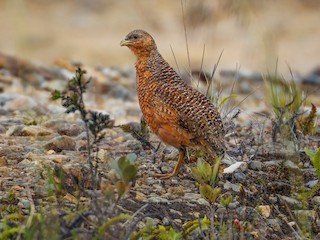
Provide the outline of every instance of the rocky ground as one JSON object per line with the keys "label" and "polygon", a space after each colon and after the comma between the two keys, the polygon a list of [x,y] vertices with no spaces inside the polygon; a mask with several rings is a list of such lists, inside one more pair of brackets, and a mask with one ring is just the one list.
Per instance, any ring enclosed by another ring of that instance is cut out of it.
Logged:
{"label": "rocky ground", "polygon": [[[218,222],[223,218],[229,223],[228,227],[238,229],[231,235],[238,239],[285,239],[320,238],[320,191],[316,192],[307,202],[300,201],[299,194],[310,189],[317,184],[318,178],[310,160],[303,149],[307,147],[313,150],[320,146],[320,126],[317,122],[315,135],[304,135],[298,130],[298,152],[293,146],[280,140],[273,142],[271,138],[272,130],[271,120],[272,116],[271,105],[266,98],[261,75],[253,73],[241,73],[235,82],[232,71],[225,71],[215,76],[222,84],[223,94],[228,95],[234,83],[234,91],[239,96],[231,105],[242,110],[225,138],[228,144],[230,158],[223,160],[221,171],[217,185],[222,188],[222,196],[233,195],[233,200],[227,210],[220,204],[216,203],[214,215]],[[0,186],[0,197],[1,219],[11,212],[4,206],[13,205],[25,216],[30,216],[30,209],[37,212],[57,204],[48,198],[48,169],[62,169],[65,174],[66,189],[60,193],[62,203],[65,208],[74,209],[78,201],[75,195],[77,184],[74,179],[89,187],[89,178],[86,154],[86,133],[78,113],[65,114],[59,102],[50,100],[51,92],[55,89],[63,90],[68,80],[73,76],[75,67],[82,64],[58,60],[50,67],[36,65],[31,62],[0,54]],[[176,231],[181,231],[185,223],[210,215],[210,207],[207,201],[200,195],[197,182],[191,172],[191,167],[196,166],[196,159],[192,154],[187,164],[182,167],[178,176],[164,181],[152,177],[153,173],[170,171],[174,167],[177,151],[162,144],[157,152],[145,147],[128,133],[123,132],[120,128],[115,127],[105,130],[105,137],[100,143],[98,170],[102,182],[113,181],[117,174],[110,167],[111,160],[134,152],[137,156],[135,163],[138,169],[138,179],[118,205],[118,212],[133,214],[147,203],[138,215],[150,215],[149,220],[156,224],[173,226]],[[103,111],[110,114],[116,125],[139,121],[141,116],[135,90],[134,69],[117,69],[100,66],[94,67],[82,66],[92,78],[85,100],[87,108]],[[307,100],[320,107],[319,89],[319,76],[316,72],[300,79],[304,89],[311,94]],[[238,168],[228,173],[222,173],[223,169],[237,162],[241,162]],[[10,190],[14,191],[17,201],[13,204],[8,202]],[[152,135],[150,142],[156,147],[159,143],[157,137]],[[89,202],[89,198],[82,196],[81,201],[84,206]],[[137,224],[137,229],[141,229],[145,224],[145,219]],[[188,238],[200,239],[201,235],[195,235]],[[305,110],[310,109],[308,103]]]}

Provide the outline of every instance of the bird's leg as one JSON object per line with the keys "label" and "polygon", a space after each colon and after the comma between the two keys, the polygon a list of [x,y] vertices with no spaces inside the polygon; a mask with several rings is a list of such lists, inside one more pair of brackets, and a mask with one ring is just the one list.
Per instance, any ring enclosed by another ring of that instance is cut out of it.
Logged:
{"label": "bird's leg", "polygon": [[180,168],[184,160],[186,152],[186,149],[185,148],[181,148],[179,152],[178,162],[177,162],[173,171],[173,172],[165,174],[155,174],[154,176],[164,180],[167,179],[168,179],[178,174]]}

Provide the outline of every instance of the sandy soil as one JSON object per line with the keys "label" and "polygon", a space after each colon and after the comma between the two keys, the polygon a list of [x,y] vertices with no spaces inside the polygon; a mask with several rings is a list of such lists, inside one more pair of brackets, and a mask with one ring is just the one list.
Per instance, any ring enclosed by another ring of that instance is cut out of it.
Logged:
{"label": "sandy soil", "polygon": [[[55,59],[63,57],[93,65],[101,64],[106,65],[113,65],[132,66],[135,57],[126,49],[120,48],[119,42],[131,29],[142,28],[148,30],[155,38],[162,53],[169,62],[173,64],[174,60],[170,47],[172,47],[181,66],[188,68],[183,21],[180,1],[163,0],[159,1],[126,0],[91,1],[87,0],[75,1],[54,1],[36,0],[32,1],[20,0],[2,0],[0,4],[0,51],[36,61],[42,64],[52,63]],[[320,40],[320,29],[318,25],[320,18],[319,12],[320,6],[319,1],[313,0],[300,1],[296,0],[270,1],[260,1],[256,2],[247,0],[235,1],[231,0],[219,1],[204,0],[200,2],[187,1],[185,12],[185,17],[192,68],[198,68],[201,62],[203,46],[206,46],[205,68],[210,69],[217,60],[220,53],[224,50],[220,68],[234,68],[239,65],[244,69],[260,70],[273,69],[279,57],[279,68],[284,72],[288,72],[287,65],[303,74],[311,70],[319,64]]]}

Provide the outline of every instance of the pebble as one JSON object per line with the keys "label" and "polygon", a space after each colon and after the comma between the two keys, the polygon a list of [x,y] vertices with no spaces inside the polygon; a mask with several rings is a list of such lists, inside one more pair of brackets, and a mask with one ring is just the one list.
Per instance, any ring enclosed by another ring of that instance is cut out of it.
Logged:
{"label": "pebble", "polygon": [[257,206],[257,208],[259,212],[264,218],[268,218],[269,217],[271,213],[271,209],[270,205],[261,205]]}
{"label": "pebble", "polygon": [[199,199],[203,197],[199,194],[195,193],[185,193],[184,198],[192,201],[197,201],[195,200]]}
{"label": "pebble", "polygon": [[238,171],[233,174],[235,175],[233,175],[237,182],[244,183],[246,180],[246,175],[242,172]]}
{"label": "pebble", "polygon": [[169,200],[161,197],[159,196],[155,196],[151,197],[147,199],[147,202],[152,203],[162,203],[169,204]]}
{"label": "pebble", "polygon": [[295,172],[301,172],[301,168],[296,164],[293,162],[289,160],[286,160],[284,163],[284,167],[289,170]]}
{"label": "pebble", "polygon": [[2,108],[9,111],[24,110],[30,110],[38,106],[40,106],[39,105],[35,99],[29,96],[15,94],[9,93],[3,93],[1,94],[0,95],[0,106],[4,106]]}
{"label": "pebble", "polygon": [[302,207],[302,203],[299,201],[293,198],[286,196],[280,195],[280,198],[287,203],[290,207],[294,208],[298,208],[296,207],[300,208]]}
{"label": "pebble", "polygon": [[283,160],[270,160],[272,161],[268,161],[264,162],[264,165],[267,167],[278,166],[282,164],[283,162]]}
{"label": "pebble", "polygon": [[240,184],[234,184],[228,181],[226,181],[223,186],[224,189],[227,190],[233,190],[233,191],[238,193],[239,191],[240,193]]}
{"label": "pebble", "polygon": [[249,168],[253,170],[261,170],[262,168],[262,163],[259,161],[253,161],[249,162]]}
{"label": "pebble", "polygon": [[231,202],[228,206],[228,208],[232,209],[236,209],[240,204],[238,201],[235,201]]}
{"label": "pebble", "polygon": [[80,126],[76,124],[66,124],[64,125],[57,130],[57,131],[60,135],[73,136],[78,136],[82,131],[83,133],[83,128]]}
{"label": "pebble", "polygon": [[318,206],[319,209],[320,205],[320,196],[315,196],[312,198],[312,202],[317,206]]}
{"label": "pebble", "polygon": [[266,222],[268,225],[269,226],[275,231],[278,232],[282,232],[281,228],[280,221],[279,219],[267,219]]}
{"label": "pebble", "polygon": [[269,199],[270,203],[275,204],[277,203],[278,199],[277,197],[273,196],[269,196]]}
{"label": "pebble", "polygon": [[21,199],[20,202],[22,203],[23,207],[29,209],[31,205],[30,201],[26,199]]}
{"label": "pebble", "polygon": [[52,134],[54,133],[50,130],[46,129],[42,127],[36,126],[25,126],[21,131],[21,136],[47,136]]}
{"label": "pebble", "polygon": [[47,150],[53,150],[57,152],[61,152],[63,150],[69,150],[73,151],[76,150],[76,144],[75,140],[70,137],[66,136],[60,136],[56,137],[45,144],[44,147]]}
{"label": "pebble", "polygon": [[317,185],[319,180],[310,180],[312,181],[308,181],[305,185],[310,188],[312,188]]}
{"label": "pebble", "polygon": [[7,136],[19,136],[19,135],[24,127],[24,125],[15,125],[11,127],[7,130],[6,135]]}
{"label": "pebble", "polygon": [[3,133],[7,132],[6,131],[6,128],[4,126],[0,125],[0,134]]}

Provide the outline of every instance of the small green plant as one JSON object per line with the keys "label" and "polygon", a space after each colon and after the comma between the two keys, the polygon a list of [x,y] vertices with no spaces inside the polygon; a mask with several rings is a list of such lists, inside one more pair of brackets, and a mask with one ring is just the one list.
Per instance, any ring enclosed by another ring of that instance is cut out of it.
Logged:
{"label": "small green plant", "polygon": [[267,95],[270,100],[273,110],[275,118],[273,122],[272,138],[273,142],[276,142],[278,132],[284,140],[295,141],[297,137],[296,131],[297,125],[297,120],[301,113],[301,108],[305,98],[303,91],[297,86],[294,80],[288,81],[282,78],[278,78],[277,73],[275,76],[267,75],[265,79],[265,84],[267,91]]}
{"label": "small green plant", "polygon": [[116,181],[115,186],[118,194],[117,198],[115,197],[114,188],[109,186],[105,194],[109,200],[110,201],[116,201],[116,202],[129,190],[131,186],[131,183],[135,182],[137,175],[137,170],[134,164],[134,162],[137,158],[136,154],[132,153],[131,153],[126,156],[121,157],[117,160],[113,160],[111,164],[111,167],[116,170],[120,179]]}
{"label": "small green plant", "polygon": [[306,148],[305,147],[305,152],[309,157],[316,171],[316,174],[318,175],[319,181],[320,179],[320,148],[319,148],[314,152],[313,153],[310,149]]}
{"label": "small green plant", "polygon": [[218,178],[219,168],[221,160],[217,158],[214,168],[212,168],[210,164],[200,159],[198,161],[197,167],[192,168],[192,173],[194,177],[200,185],[199,188],[200,193],[204,199],[205,199],[211,204],[213,204],[221,193],[221,188],[217,187],[214,187]]}
{"label": "small green plant", "polygon": [[182,236],[182,232],[176,232],[172,227],[160,225],[161,226],[154,226],[150,223],[148,221],[144,228],[139,231],[136,235],[132,235],[131,239],[134,240],[142,239],[147,240],[159,239],[160,240],[179,240],[183,239]]}
{"label": "small green plant", "polygon": [[305,202],[309,199],[313,197],[316,192],[320,189],[320,148],[319,148],[315,151],[314,152],[307,148],[304,148],[305,152],[309,157],[315,169],[315,171],[318,177],[318,182],[311,190],[304,192],[300,194],[301,199],[305,201]]}
{"label": "small green plant", "polygon": [[[68,83],[67,87],[66,92],[63,93],[57,90],[52,93],[52,100],[62,99],[62,106],[66,108],[66,113],[71,113],[79,111],[81,118],[84,123],[87,136],[87,160],[90,167],[90,172],[92,179],[92,189],[96,189],[98,185],[97,172],[97,164],[93,164],[96,160],[97,154],[94,158],[92,155],[93,150],[96,144],[102,139],[104,134],[101,132],[106,128],[110,128],[114,126],[114,121],[110,119],[109,115],[92,111],[88,111],[85,106],[84,100],[83,96],[92,78],[86,79],[84,76],[87,71],[78,68],[75,75]],[[93,141],[90,140],[90,132],[93,136]]]}
{"label": "small green plant", "polygon": [[[86,219],[86,223],[93,230],[91,234],[94,239],[109,239],[122,238],[126,233],[126,229],[122,227],[123,222],[131,221],[131,215],[119,213],[116,207],[117,204],[134,183],[137,175],[137,171],[134,162],[137,157],[134,153],[121,157],[117,160],[112,161],[111,167],[115,169],[118,175],[118,179],[114,182],[111,181],[104,183],[99,182],[98,174],[99,150],[98,144],[104,137],[103,129],[113,127],[114,123],[109,116],[100,112],[88,111],[85,106],[83,95],[86,91],[87,87],[90,82],[90,78],[86,79],[84,76],[86,72],[79,68],[76,72],[75,77],[69,81],[65,92],[55,91],[51,94],[53,100],[61,99],[63,105],[66,109],[66,113],[80,112],[81,119],[84,123],[87,136],[87,160],[90,167],[91,183],[92,192],[88,193],[83,187],[79,186],[79,190],[92,198],[88,208],[75,215],[74,220],[69,220],[69,229],[64,235],[64,237],[77,236],[76,228],[82,227]],[[56,181],[59,184],[54,184],[52,178],[49,185],[49,190],[57,194],[63,190],[63,179]],[[63,174],[55,177],[63,178]],[[101,192],[105,198],[99,197]],[[91,219],[92,215],[95,218]]]}
{"label": "small green plant", "polygon": [[23,226],[21,222],[25,221],[25,217],[19,214],[15,214],[17,213],[13,214],[9,214],[0,220],[0,239],[5,240],[15,239],[23,230]]}
{"label": "small green plant", "polygon": [[298,125],[299,127],[302,131],[304,135],[311,134],[315,134],[316,132],[316,125],[317,109],[315,105],[311,103],[311,110],[308,116],[301,116],[298,120]]}
{"label": "small green plant", "polygon": [[29,111],[23,116],[23,120],[25,125],[38,125],[47,121],[49,118],[48,116],[40,113],[38,113],[35,111]]}

